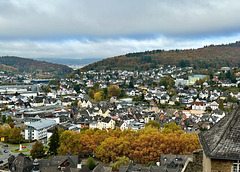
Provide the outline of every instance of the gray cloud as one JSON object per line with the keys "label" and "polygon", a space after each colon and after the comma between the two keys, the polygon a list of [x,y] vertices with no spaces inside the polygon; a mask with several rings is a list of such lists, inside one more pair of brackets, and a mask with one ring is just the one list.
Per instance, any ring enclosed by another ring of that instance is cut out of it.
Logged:
{"label": "gray cloud", "polygon": [[239,13],[240,1],[236,0],[203,0],[199,1],[191,0],[147,0],[100,0],[57,0],[8,0],[10,1],[0,0],[0,38],[5,39],[55,39],[60,38],[90,36],[105,37],[110,38],[114,36],[122,36],[126,37],[130,35],[159,34],[161,35],[184,36],[212,35],[233,33],[240,28],[240,24],[238,19]]}
{"label": "gray cloud", "polygon": [[156,49],[163,49],[167,50],[172,49],[182,49],[203,47],[205,45],[226,43],[233,42],[240,40],[240,34],[230,36],[226,37],[211,37],[203,39],[188,40],[182,39],[177,39],[165,37],[159,37],[152,39],[144,39],[140,40],[124,38],[120,39],[101,39],[93,41],[94,40],[75,40],[53,41],[31,41],[27,40],[23,41],[0,41],[0,55],[4,56],[8,55],[12,55],[30,58],[39,58],[46,57],[80,59],[91,58],[103,58],[115,56],[125,54],[131,52],[136,52],[149,50]]}

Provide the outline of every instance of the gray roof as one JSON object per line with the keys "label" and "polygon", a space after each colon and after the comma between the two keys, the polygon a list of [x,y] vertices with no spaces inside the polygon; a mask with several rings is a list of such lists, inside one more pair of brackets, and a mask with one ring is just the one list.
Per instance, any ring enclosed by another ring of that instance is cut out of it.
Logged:
{"label": "gray roof", "polygon": [[198,135],[199,137],[200,142],[205,153],[208,158],[217,159],[238,160],[240,160],[240,105],[239,107],[235,109],[223,118],[209,130],[202,132]]}
{"label": "gray roof", "polygon": [[30,124],[26,124],[26,126],[35,128],[37,130],[44,128],[49,126],[57,124],[56,123],[56,121],[55,120],[45,119],[41,119],[40,121],[34,122]]}

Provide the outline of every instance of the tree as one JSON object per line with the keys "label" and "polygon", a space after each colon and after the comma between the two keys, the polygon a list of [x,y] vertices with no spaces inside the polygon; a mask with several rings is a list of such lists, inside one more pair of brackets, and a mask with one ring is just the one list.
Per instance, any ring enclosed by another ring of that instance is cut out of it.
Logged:
{"label": "tree", "polygon": [[163,127],[162,132],[166,134],[167,132],[167,134],[170,133],[178,132],[182,132],[182,130],[180,125],[176,125],[176,123],[164,123],[164,129]]}
{"label": "tree", "polygon": [[20,127],[21,131],[23,131],[24,133],[25,129],[25,125],[23,125]]}
{"label": "tree", "polygon": [[55,156],[57,154],[57,150],[59,147],[60,146],[59,143],[60,142],[59,135],[57,127],[55,127],[52,135],[50,138],[49,147],[49,151],[53,153],[54,153]]}
{"label": "tree", "polygon": [[91,157],[89,157],[87,161],[87,165],[90,170],[93,170],[96,166],[96,164],[93,158]]}
{"label": "tree", "polygon": [[11,129],[9,136],[9,139],[8,139],[10,143],[16,143],[14,144],[19,143],[20,143],[20,142],[22,138],[21,131],[18,127],[13,127],[15,128]]}
{"label": "tree", "polygon": [[65,131],[61,134],[60,139],[60,145],[58,149],[58,153],[62,155],[65,155],[70,152],[73,154],[78,155],[80,154],[82,150],[82,146],[79,137],[80,139],[80,133],[73,131]]}
{"label": "tree", "polygon": [[221,110],[224,110],[223,101],[224,100],[220,99],[219,106],[217,107]]}
{"label": "tree", "polygon": [[48,86],[42,86],[41,89],[45,92],[51,92],[51,88]]}
{"label": "tree", "polygon": [[5,141],[8,141],[9,134],[11,130],[11,126],[10,128],[9,124],[6,124],[2,125],[2,137],[6,138],[5,139]]}
{"label": "tree", "polygon": [[2,124],[6,123],[6,115],[2,115]]}
{"label": "tree", "polygon": [[174,101],[175,106],[180,106],[180,102],[178,101]]}
{"label": "tree", "polygon": [[56,79],[52,79],[54,80],[50,80],[48,84],[49,85],[60,85],[60,81]]}
{"label": "tree", "polygon": [[118,157],[115,162],[111,162],[110,165],[113,169],[114,170],[118,171],[120,167],[124,165],[128,165],[131,161],[128,157],[124,156],[122,157]]}
{"label": "tree", "polygon": [[14,121],[12,119],[11,116],[8,115],[6,121],[6,123],[10,124],[9,123]]}
{"label": "tree", "polygon": [[146,128],[148,126],[159,129],[161,127],[159,123],[154,120],[150,120],[146,125]]}
{"label": "tree", "polygon": [[89,88],[88,95],[90,99],[94,99],[94,90],[90,89]]}
{"label": "tree", "polygon": [[2,136],[3,130],[1,124],[0,127],[0,138]]}
{"label": "tree", "polygon": [[14,128],[14,123],[13,122],[9,122],[9,126],[12,128]]}
{"label": "tree", "polygon": [[94,94],[94,100],[97,101],[102,101],[103,99],[104,94],[103,91],[101,91]]}
{"label": "tree", "polygon": [[43,157],[44,153],[45,153],[43,144],[41,142],[37,141],[36,142],[32,147],[31,151],[30,152],[31,157],[32,155],[32,159],[39,158]]}
{"label": "tree", "polygon": [[121,93],[121,91],[119,87],[115,85],[111,85],[113,86],[108,87],[108,93],[107,94],[109,98],[113,96],[115,96],[119,97]]}

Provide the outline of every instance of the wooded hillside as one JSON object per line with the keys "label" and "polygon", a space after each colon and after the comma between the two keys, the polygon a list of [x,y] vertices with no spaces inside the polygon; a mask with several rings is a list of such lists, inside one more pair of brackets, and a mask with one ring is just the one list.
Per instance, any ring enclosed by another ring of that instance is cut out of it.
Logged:
{"label": "wooded hillside", "polygon": [[159,50],[147,51],[143,52],[131,53],[124,55],[119,56],[105,59],[95,63],[88,65],[81,69],[85,71],[90,70],[114,69],[129,70],[148,70],[152,68],[158,67],[160,65],[174,65],[182,67],[191,66],[195,68],[208,68],[210,67],[215,68],[219,68],[223,66],[238,66],[240,59],[240,40],[235,43],[220,45],[212,45],[197,49],[179,50],[168,50],[170,51]]}
{"label": "wooded hillside", "polygon": [[34,59],[23,58],[11,56],[2,56],[4,57],[0,57],[0,70],[9,74],[14,73],[29,73],[33,75],[34,76],[55,77],[59,77],[64,76],[69,73],[73,71],[72,69],[65,65],[55,64],[42,61],[32,60]]}

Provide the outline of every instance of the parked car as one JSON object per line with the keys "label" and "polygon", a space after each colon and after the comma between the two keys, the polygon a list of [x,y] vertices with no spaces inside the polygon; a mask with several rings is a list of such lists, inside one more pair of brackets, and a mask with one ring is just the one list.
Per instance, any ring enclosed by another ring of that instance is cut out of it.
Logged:
{"label": "parked car", "polygon": [[4,153],[8,153],[8,150],[4,150]]}
{"label": "parked car", "polygon": [[26,146],[22,146],[22,148],[26,148]]}
{"label": "parked car", "polygon": [[6,144],[2,146],[7,147],[9,146]]}

